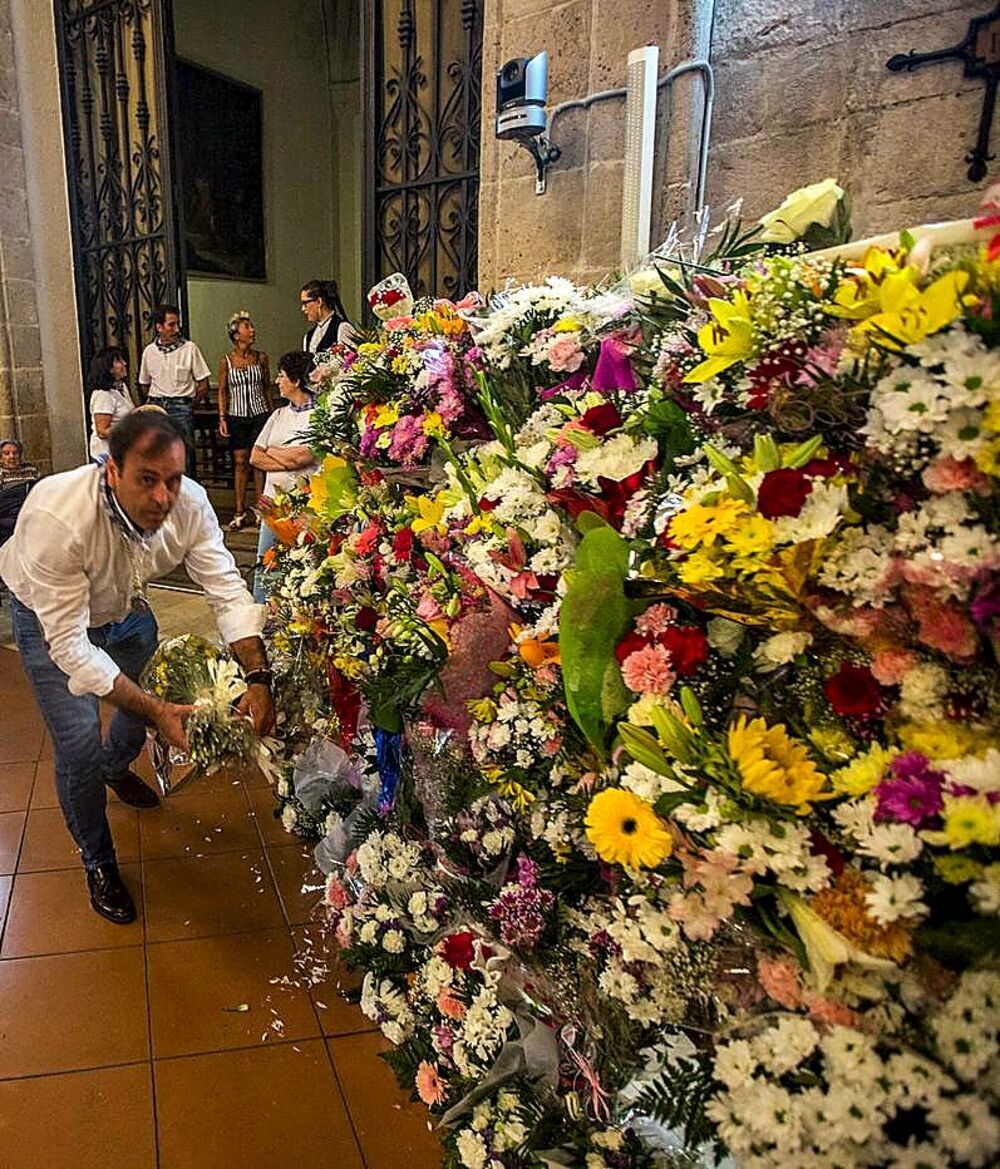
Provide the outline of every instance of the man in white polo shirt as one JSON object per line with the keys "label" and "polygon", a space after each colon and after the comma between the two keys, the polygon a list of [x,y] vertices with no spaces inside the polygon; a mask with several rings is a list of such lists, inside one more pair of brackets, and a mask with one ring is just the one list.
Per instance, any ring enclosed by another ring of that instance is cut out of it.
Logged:
{"label": "man in white polo shirt", "polygon": [[[184,719],[193,708],[168,703],[141,689],[137,680],[157,645],[157,625],[145,595],[147,582],[182,563],[195,581],[202,586],[220,632],[242,664],[248,688],[241,705],[262,734],[274,727],[271,676],[261,635],[266,609],[254,603],[228,550],[205,490],[184,475],[184,440],[177,423],[160,412],[133,411],[111,429],[107,464],[92,464],[46,478],[36,485],[21,511],[13,537],[0,550],[0,575],[9,588],[13,634],[27,675],[54,745],[56,791],[68,827],[82,854],[93,909],[111,921],[124,924],[135,919],[135,905],[120,876],[106,812],[106,786],[132,807],[155,807],[158,798],[129,769],[145,742],[147,724],[154,724],[164,740],[185,750],[187,743]],[[118,708],[103,737],[99,703],[101,697]]]}
{"label": "man in white polo shirt", "polygon": [[157,338],[143,350],[138,382],[141,392],[147,401],[161,407],[182,426],[186,436],[186,472],[189,478],[195,478],[193,428],[193,411],[195,402],[201,402],[207,396],[210,370],[196,343],[181,337],[178,308],[165,304],[156,307],[151,315]]}

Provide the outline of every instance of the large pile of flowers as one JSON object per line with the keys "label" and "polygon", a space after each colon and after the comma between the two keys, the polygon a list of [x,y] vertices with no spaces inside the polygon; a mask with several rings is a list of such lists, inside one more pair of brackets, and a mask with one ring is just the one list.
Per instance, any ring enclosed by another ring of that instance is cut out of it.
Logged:
{"label": "large pile of flowers", "polygon": [[[619,287],[585,291],[557,278],[454,313],[469,328],[463,408],[488,420],[492,439],[451,457],[418,491],[374,470],[371,449],[329,460],[314,479],[280,503],[288,524],[272,565],[275,655],[285,672],[289,742],[332,741],[353,758],[317,796],[316,771],[290,765],[279,785],[286,820],[326,835],[317,852],[330,872],[325,900],[336,940],[364,975],[362,1007],[395,1045],[388,1061],[439,1122],[447,1167],[694,1166],[728,1153],[738,1167],[985,1167],[1000,1154],[998,914],[1000,899],[1000,269],[984,230],[948,247],[908,234],[856,254],[806,253],[788,240],[843,216],[839,189],[820,184],[820,212],[800,192],[756,233],[731,224],[693,244],[677,245]],[[372,402],[353,400],[359,447]]]}

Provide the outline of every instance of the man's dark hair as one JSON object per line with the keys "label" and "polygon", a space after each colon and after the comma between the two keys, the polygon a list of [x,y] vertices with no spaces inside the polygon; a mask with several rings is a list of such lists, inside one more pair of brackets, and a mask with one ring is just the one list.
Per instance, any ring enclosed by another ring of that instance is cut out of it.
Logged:
{"label": "man's dark hair", "polygon": [[301,292],[319,300],[328,309],[333,312],[343,321],[348,321],[348,317],[340,299],[336,280],[329,280],[311,280],[302,286]]}
{"label": "man's dark hair", "polygon": [[132,411],[113,426],[108,437],[109,454],[119,469],[123,468],[127,453],[134,447],[146,443],[145,454],[156,457],[178,442],[186,446],[186,435],[176,421],[167,414],[149,408]]}
{"label": "man's dark hair", "polygon": [[167,315],[172,314],[180,317],[179,309],[175,306],[170,304],[160,304],[155,307],[151,314],[151,320],[154,327],[164,324]]}
{"label": "man's dark hair", "polygon": [[101,350],[95,355],[91,362],[89,383],[91,389],[108,390],[114,385],[114,379],[110,369],[117,359],[128,365],[128,356],[121,348],[112,346]]}
{"label": "man's dark hair", "polygon": [[305,351],[291,351],[282,355],[279,360],[277,366],[278,371],[284,372],[291,381],[299,384],[301,390],[309,393],[313,392],[310,380],[310,375],[315,367],[314,355]]}

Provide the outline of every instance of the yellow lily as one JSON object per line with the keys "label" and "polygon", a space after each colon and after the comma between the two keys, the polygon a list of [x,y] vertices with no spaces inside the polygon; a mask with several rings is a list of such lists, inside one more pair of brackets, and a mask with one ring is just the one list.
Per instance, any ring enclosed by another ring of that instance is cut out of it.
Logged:
{"label": "yellow lily", "polygon": [[415,534],[429,529],[433,529],[442,535],[446,534],[448,528],[441,522],[445,509],[445,501],[438,496],[432,499],[425,496],[407,496],[405,502],[417,515],[410,526]]}
{"label": "yellow lily", "polygon": [[961,316],[965,301],[962,294],[969,280],[968,272],[956,270],[944,274],[921,292],[905,279],[905,274],[887,278],[880,290],[880,311],[864,320],[852,330],[852,341],[864,343],[870,336],[884,346],[896,350],[915,344],[950,325]]}
{"label": "yellow lily", "polygon": [[379,429],[393,425],[398,421],[399,417],[398,407],[392,403],[384,403],[379,406],[374,418],[374,426]]}
{"label": "yellow lily", "polygon": [[335,518],[334,514],[330,511],[331,505],[335,506],[338,515],[351,506],[355,500],[353,471],[348,475],[342,472],[348,465],[345,459],[331,454],[324,459],[319,470],[310,477],[309,483],[310,489],[309,508],[317,514]]}
{"label": "yellow lily", "polygon": [[701,327],[698,333],[698,345],[709,356],[684,377],[684,382],[699,383],[706,381],[734,364],[751,356],[754,350],[754,330],[750,315],[750,302],[744,291],[736,291],[731,299],[710,298],[708,305],[715,319]]}

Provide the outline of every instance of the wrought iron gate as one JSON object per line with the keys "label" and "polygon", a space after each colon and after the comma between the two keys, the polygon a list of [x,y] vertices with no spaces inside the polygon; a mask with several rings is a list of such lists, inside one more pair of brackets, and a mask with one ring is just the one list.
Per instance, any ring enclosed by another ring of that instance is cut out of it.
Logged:
{"label": "wrought iron gate", "polygon": [[365,115],[366,197],[364,274],[369,285],[393,271],[403,271],[415,293],[458,297],[477,285],[477,224],[483,0],[372,0],[365,4]]}
{"label": "wrought iron gate", "polygon": [[129,355],[131,385],[135,387],[140,353],[150,334],[149,312],[162,301],[177,303],[184,299],[170,161],[167,75],[173,57],[170,0],[55,0],[57,29],[83,369],[87,372],[93,354],[104,346],[117,345]]}

